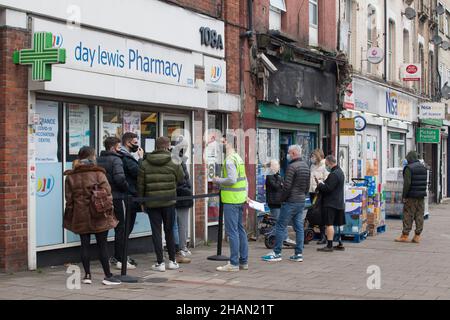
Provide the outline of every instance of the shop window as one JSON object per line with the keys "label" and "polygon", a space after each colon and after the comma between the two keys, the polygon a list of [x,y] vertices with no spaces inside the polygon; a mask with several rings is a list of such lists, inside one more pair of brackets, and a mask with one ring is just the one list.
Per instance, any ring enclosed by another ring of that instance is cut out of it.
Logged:
{"label": "shop window", "polygon": [[406,154],[405,139],[406,137],[404,133],[396,132],[390,132],[389,135],[389,168],[402,167],[402,162],[404,158],[405,160]]}
{"label": "shop window", "polygon": [[141,129],[140,136],[141,134],[140,142],[142,149],[147,153],[153,152],[155,148],[155,143],[157,135],[157,131],[158,115],[157,113],[151,113],[141,112]]}
{"label": "shop window", "polygon": [[157,132],[158,114],[151,112],[145,112],[126,110],[117,108],[103,107],[100,110],[100,117],[101,121],[100,126],[101,130],[100,139],[101,137],[100,146],[100,150],[104,150],[103,141],[110,136],[114,136],[121,138],[124,133],[129,132],[137,133],[139,143],[142,149],[147,153],[152,152],[154,149]]}
{"label": "shop window", "polygon": [[109,108],[105,107],[101,109],[101,131],[100,135],[101,139],[100,144],[100,150],[104,150],[103,143],[107,137],[114,137],[121,138],[123,133],[122,126],[122,114],[120,108]]}
{"label": "shop window", "polygon": [[88,105],[65,103],[66,113],[66,161],[71,162],[76,159],[80,148],[84,146],[90,146],[95,148],[95,136],[94,132],[95,128],[95,109],[88,106]]}
{"label": "shop window", "polygon": [[36,202],[35,206],[36,214],[36,246],[39,247],[62,244],[64,241],[64,231],[62,227],[63,213],[63,172],[62,153],[63,149],[62,144],[63,120],[62,113],[62,104],[58,102],[37,100],[35,111],[39,121],[35,128],[34,141],[34,152],[36,167],[36,173],[34,179],[34,185],[35,189],[33,193],[36,197]]}

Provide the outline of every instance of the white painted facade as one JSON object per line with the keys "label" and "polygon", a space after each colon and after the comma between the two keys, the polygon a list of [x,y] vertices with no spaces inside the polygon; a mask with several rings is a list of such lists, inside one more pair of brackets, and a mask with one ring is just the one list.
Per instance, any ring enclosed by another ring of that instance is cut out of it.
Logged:
{"label": "white painted facade", "polygon": [[[417,121],[417,111],[418,103],[423,98],[419,95],[420,85],[401,81],[400,74],[400,68],[403,63],[418,63],[418,43],[421,38],[424,45],[424,51],[428,52],[428,34],[419,35],[416,27],[418,22],[410,21],[402,14],[407,6],[403,1],[387,1],[386,14],[384,6],[385,0],[339,0],[340,4],[341,32],[341,42],[340,48],[346,53],[353,68],[353,89],[354,110],[348,110],[343,113],[345,117],[363,116],[367,122],[367,128],[353,137],[341,137],[340,143],[342,152],[349,152],[349,179],[368,174],[378,176],[378,183],[385,183],[387,168],[400,166],[402,158],[406,155],[407,151],[415,149],[415,139],[413,123]],[[385,59],[379,64],[370,64],[367,60],[367,50],[371,47],[378,47],[386,51]],[[409,36],[404,40],[404,33]],[[428,58],[428,53],[425,57],[427,64]],[[386,38],[384,37],[385,29],[386,22]],[[389,22],[393,27],[390,31]],[[386,63],[386,76],[384,74]],[[346,44],[341,43],[347,40]]]}

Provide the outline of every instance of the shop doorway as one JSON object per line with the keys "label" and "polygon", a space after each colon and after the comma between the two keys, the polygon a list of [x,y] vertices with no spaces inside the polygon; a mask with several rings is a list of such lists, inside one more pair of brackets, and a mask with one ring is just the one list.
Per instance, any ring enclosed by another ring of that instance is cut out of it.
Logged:
{"label": "shop doorway", "polygon": [[[171,142],[171,146],[176,146],[182,136],[183,143],[187,143],[187,148],[183,156],[187,157],[186,161],[186,165],[190,176],[191,183],[193,186],[193,177],[191,167],[191,139],[192,141],[191,135],[190,118],[186,115],[177,115],[161,114],[161,126],[160,131],[161,135],[167,137]],[[193,219],[192,208],[190,211],[190,216],[188,228],[188,241],[191,242],[191,236],[195,231],[191,229],[194,224]]]}
{"label": "shop doorway", "polygon": [[438,159],[437,154],[438,144],[424,143],[422,146],[422,150],[423,159],[428,170],[429,170],[428,191],[428,195],[429,203],[433,203],[437,202],[437,188],[438,174],[437,170],[438,166],[437,165]]}
{"label": "shop doorway", "polygon": [[279,160],[280,158],[280,173],[284,178],[288,164],[287,155],[289,146],[293,144],[294,135],[293,132],[280,131],[280,155]]}

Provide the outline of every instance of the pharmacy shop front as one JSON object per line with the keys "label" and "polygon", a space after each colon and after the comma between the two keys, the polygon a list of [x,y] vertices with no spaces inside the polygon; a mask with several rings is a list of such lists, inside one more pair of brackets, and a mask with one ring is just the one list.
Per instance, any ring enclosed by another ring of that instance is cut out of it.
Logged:
{"label": "pharmacy shop front", "polygon": [[[181,134],[190,144],[187,164],[192,177],[203,177],[196,170],[194,154],[202,156],[202,138],[205,119],[208,119],[208,76],[212,67],[216,70],[216,87],[225,91],[225,76],[218,80],[217,73],[227,73],[223,52],[218,50],[216,56],[203,52],[199,42],[198,51],[177,49],[148,41],[139,40],[121,35],[84,28],[73,30],[61,23],[33,17],[33,35],[43,32],[51,33],[53,38],[53,48],[65,49],[66,63],[53,65],[51,80],[44,82],[29,81],[29,135],[28,139],[29,169],[29,203],[28,207],[29,243],[29,268],[34,270],[37,266],[61,263],[78,259],[79,237],[63,228],[64,196],[64,171],[72,168],[72,164],[81,146],[92,146],[100,153],[103,148],[104,138],[111,136],[121,137],[124,132],[136,132],[141,147],[148,153],[154,150],[156,137],[166,136],[174,140]],[[149,217],[144,213],[138,213],[130,243],[131,252],[147,252],[151,250]],[[207,204],[204,211],[198,206],[191,210],[190,229],[191,244],[195,244],[195,215],[206,215]],[[202,185],[207,186],[207,178],[193,179],[194,193]],[[223,22],[207,19],[212,29],[223,30]],[[201,81],[197,81],[198,68],[204,72]],[[109,237],[113,239],[114,232],[110,230]],[[204,19],[195,14],[193,19]]]}

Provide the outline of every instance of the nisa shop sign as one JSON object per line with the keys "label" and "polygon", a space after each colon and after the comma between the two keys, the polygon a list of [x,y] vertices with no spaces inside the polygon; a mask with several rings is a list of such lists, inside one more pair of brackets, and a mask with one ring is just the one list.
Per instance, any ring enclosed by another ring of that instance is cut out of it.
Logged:
{"label": "nisa shop sign", "polygon": [[396,93],[392,92],[386,92],[386,113],[388,114],[397,116],[398,114],[398,97]]}
{"label": "nisa shop sign", "polygon": [[410,120],[411,115],[413,106],[411,101],[405,98],[401,97],[397,93],[388,91],[386,93],[386,115],[405,120]]}

